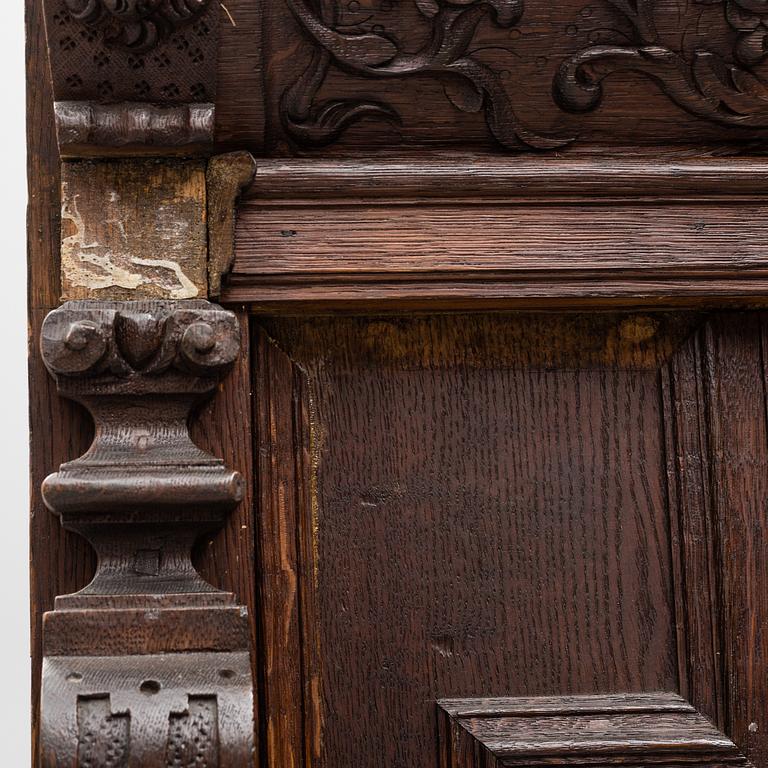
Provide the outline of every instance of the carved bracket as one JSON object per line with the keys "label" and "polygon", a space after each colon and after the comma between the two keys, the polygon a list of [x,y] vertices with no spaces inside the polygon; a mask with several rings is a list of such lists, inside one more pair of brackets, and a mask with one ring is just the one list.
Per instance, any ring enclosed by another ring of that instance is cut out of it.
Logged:
{"label": "carved bracket", "polygon": [[42,356],[62,395],[84,404],[95,418],[95,441],[84,456],[66,464],[44,481],[44,499],[66,528],[84,535],[98,551],[98,568],[92,583],[76,594],[57,597],[55,609],[44,616],[41,754],[43,766],[167,766],[171,765],[244,766],[251,762],[253,747],[253,704],[247,614],[231,594],[219,591],[200,577],[191,564],[190,549],[201,533],[217,528],[242,496],[242,477],[193,444],[186,427],[192,406],[215,390],[218,380],[239,353],[239,330],[234,315],[204,301],[70,302],[48,315],[42,327]]}
{"label": "carved bracket", "polygon": [[175,149],[187,151],[213,142],[219,19],[221,12],[219,3],[208,0],[45,0],[46,23],[58,135],[61,153],[69,156],[141,152],[146,155],[154,146],[161,155]]}
{"label": "carved bracket", "polygon": [[598,767],[611,765],[655,766],[686,765],[701,768],[717,768],[726,765],[748,767],[750,763],[732,742],[682,698],[674,693],[629,694],[515,698],[446,700],[439,702],[442,761],[444,768],[480,768],[484,766],[549,766],[561,764]]}

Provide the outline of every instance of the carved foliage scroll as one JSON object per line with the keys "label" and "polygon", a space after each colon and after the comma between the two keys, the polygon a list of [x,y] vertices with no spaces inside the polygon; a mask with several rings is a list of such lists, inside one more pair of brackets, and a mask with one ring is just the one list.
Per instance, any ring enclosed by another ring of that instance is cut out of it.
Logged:
{"label": "carved foliage scroll", "polygon": [[550,149],[564,145],[568,138],[538,134],[517,117],[513,97],[504,86],[498,73],[471,54],[476,29],[488,16],[499,29],[509,30],[515,27],[524,12],[524,0],[416,0],[418,11],[429,21],[430,37],[418,51],[411,53],[401,47],[395,39],[376,29],[351,31],[335,25],[335,0],[319,0],[319,7],[310,6],[311,0],[288,0],[291,10],[316,47],[311,63],[297,81],[282,95],[281,114],[286,130],[299,144],[320,145],[336,140],[348,126],[361,118],[371,116],[398,121],[398,114],[387,104],[363,100],[316,100],[331,64],[356,75],[374,78],[404,78],[420,75],[439,79],[443,83],[447,97],[458,109],[468,112],[483,112],[490,131],[499,143],[509,149],[533,148]]}
{"label": "carved foliage scroll", "polygon": [[656,81],[667,96],[679,106],[695,116],[722,124],[754,128],[768,128],[768,85],[755,74],[753,68],[768,57],[768,4],[749,0],[693,0],[698,6],[721,5],[734,42],[728,60],[708,49],[695,50],[691,61],[680,52],[661,43],[656,25],[654,0],[608,0],[630,22],[635,38],[632,45],[598,45],[582,50],[563,63],[556,79],[555,90],[560,104],[570,111],[588,111],[597,107],[602,99],[602,81],[611,74],[619,72],[636,72],[644,74]]}
{"label": "carved foliage scroll", "polygon": [[[367,117],[399,123],[401,117],[392,105],[364,94],[366,86],[362,79],[393,80],[424,77],[442,83],[447,98],[459,111],[483,113],[490,133],[501,146],[510,150],[558,148],[577,138],[579,122],[566,117],[562,112],[585,113],[601,104],[603,79],[617,73],[641,73],[651,78],[676,105],[696,117],[718,125],[756,130],[768,127],[768,86],[760,70],[768,54],[768,5],[750,0],[693,0],[689,4],[662,3],[657,0],[600,0],[574,13],[563,38],[560,34],[562,20],[552,21],[545,4],[529,0],[405,0],[415,6],[426,34],[394,32],[349,12],[341,0],[286,0],[313,48],[313,57],[306,69],[282,94],[281,115],[286,132],[297,144],[311,147],[334,141],[354,122]],[[328,97],[330,73],[338,84],[337,71],[360,80],[360,96]],[[523,59],[536,53],[543,63],[553,62],[554,84],[549,74],[534,83]],[[567,39],[578,34],[592,16],[603,19],[588,35],[594,43],[580,49]],[[534,51],[529,43],[520,55],[508,42],[514,32],[520,38],[541,36],[540,49]],[[548,101],[552,111],[540,121],[536,115]],[[532,128],[528,122],[540,123],[544,128]],[[534,106],[533,91],[539,92]]]}

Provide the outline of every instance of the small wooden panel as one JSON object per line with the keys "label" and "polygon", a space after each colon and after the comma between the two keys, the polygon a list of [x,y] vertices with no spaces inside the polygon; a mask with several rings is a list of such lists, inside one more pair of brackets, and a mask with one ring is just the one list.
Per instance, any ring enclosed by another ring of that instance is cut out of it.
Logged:
{"label": "small wooden panel", "polygon": [[62,221],[61,278],[63,299],[117,299],[126,300],[144,298],[177,299],[205,298],[208,291],[205,163],[198,160],[178,161],[126,160],[109,162],[71,161],[62,166]]}
{"label": "small wooden panel", "polygon": [[441,701],[442,768],[479,768],[487,766],[547,766],[560,763],[585,766],[624,765],[671,765],[680,762],[693,766],[749,766],[748,762],[733,742],[721,733],[682,698],[674,693],[605,696],[568,696],[541,698],[475,699]]}

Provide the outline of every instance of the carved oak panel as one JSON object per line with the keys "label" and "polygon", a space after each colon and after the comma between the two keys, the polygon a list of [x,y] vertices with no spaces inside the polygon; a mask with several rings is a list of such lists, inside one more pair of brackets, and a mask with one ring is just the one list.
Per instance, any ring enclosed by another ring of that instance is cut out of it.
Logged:
{"label": "carved oak panel", "polygon": [[[590,764],[766,764],[765,636],[757,628],[767,619],[764,497],[768,442],[764,418],[766,316],[761,314],[648,313],[445,315],[410,317],[258,319],[254,372],[259,458],[261,577],[266,749],[270,765],[354,766]],[[438,727],[445,747],[455,737],[456,763],[435,762]],[[443,703],[453,722],[442,725],[436,700],[502,696],[488,702]]]}
{"label": "carved oak panel", "polygon": [[558,4],[531,0],[289,0],[261,5],[245,0],[231,0],[226,4],[193,0],[117,3],[106,0],[47,0],[48,34],[62,145],[79,147],[90,141],[104,147],[126,143],[187,147],[214,139],[212,101],[220,112],[214,137],[225,143],[238,136],[241,148],[280,154],[314,150],[330,144],[381,149],[417,145],[492,148],[497,151],[559,150],[570,145],[723,142],[747,145],[764,137],[768,124],[765,7],[746,0],[567,0]]}

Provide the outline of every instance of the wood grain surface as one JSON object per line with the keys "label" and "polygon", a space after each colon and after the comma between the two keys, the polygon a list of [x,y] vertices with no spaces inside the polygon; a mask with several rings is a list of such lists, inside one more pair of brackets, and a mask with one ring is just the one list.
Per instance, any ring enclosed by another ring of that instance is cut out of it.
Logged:
{"label": "wood grain surface", "polygon": [[269,311],[356,309],[360,311],[469,308],[632,305],[672,306],[721,302],[761,303],[768,292],[768,272],[758,220],[766,213],[761,164],[741,158],[690,157],[680,153],[655,156],[631,152],[621,157],[594,154],[554,159],[546,164],[529,158],[512,161],[467,154],[317,161],[273,160],[263,161],[238,213],[234,265],[223,295],[228,301],[246,301]]}
{"label": "wood grain surface", "polygon": [[[281,557],[263,576],[266,667],[265,694],[278,714],[272,764],[288,764],[285,749],[312,749],[305,764],[410,766],[433,761],[436,698],[676,689],[678,683],[672,569],[658,366],[686,335],[689,322],[676,319],[500,315],[378,320],[278,320],[260,323],[270,335],[260,343],[270,356],[259,358],[256,399],[263,406],[258,439],[265,453],[258,484],[290,505],[272,503],[263,508],[262,550]],[[312,471],[308,481],[301,446],[309,439]],[[277,574],[291,591],[274,593]],[[280,429],[274,413],[291,422]]]}
{"label": "wood grain surface", "polygon": [[[70,593],[84,587],[94,575],[95,561],[92,550],[81,537],[63,530],[57,518],[44,505],[39,491],[44,478],[61,464],[82,455],[93,438],[92,422],[81,407],[59,396],[41,361],[38,343],[39,333],[44,316],[58,305],[60,289],[60,173],[53,118],[53,106],[40,0],[27,0],[27,80],[35,86],[28,89],[29,206],[28,211],[30,348],[31,512],[30,525],[33,727],[31,753],[37,760],[41,659],[41,614],[53,608],[55,596]],[[224,458],[227,464],[248,475],[251,471],[249,363],[247,357],[237,365],[213,403],[206,405],[193,425],[193,436],[200,446]],[[219,533],[206,537],[197,550],[196,565],[215,586],[232,592],[255,613],[252,498],[249,486],[243,503]]]}
{"label": "wood grain surface", "polygon": [[460,700],[439,701],[441,737],[441,768],[478,768],[482,766],[551,765],[564,760],[573,765],[594,766],[614,764],[645,765],[669,765],[679,760],[687,765],[716,766],[724,764],[748,766],[747,758],[740,753],[736,745],[678,695],[666,693],[637,694]]}

